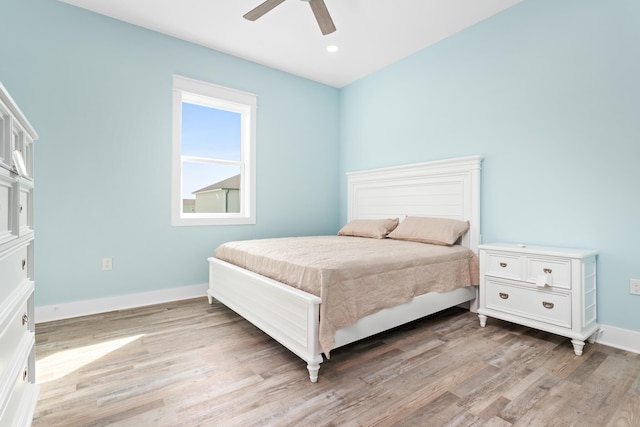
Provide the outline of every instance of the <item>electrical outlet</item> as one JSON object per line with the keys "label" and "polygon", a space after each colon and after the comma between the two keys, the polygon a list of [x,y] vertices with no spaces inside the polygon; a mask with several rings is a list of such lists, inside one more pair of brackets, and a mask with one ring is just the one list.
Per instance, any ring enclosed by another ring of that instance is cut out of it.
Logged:
{"label": "electrical outlet", "polygon": [[630,279],[630,293],[636,295],[640,295],[640,279]]}
{"label": "electrical outlet", "polygon": [[102,268],[104,271],[108,270],[112,270],[113,267],[112,258],[103,258],[102,263]]}

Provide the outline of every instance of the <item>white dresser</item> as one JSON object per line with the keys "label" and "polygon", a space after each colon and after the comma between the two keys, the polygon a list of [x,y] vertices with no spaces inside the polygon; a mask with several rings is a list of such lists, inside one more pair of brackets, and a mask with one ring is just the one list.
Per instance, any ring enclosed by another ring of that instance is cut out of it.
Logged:
{"label": "white dresser", "polygon": [[589,250],[495,243],[479,246],[480,254],[480,303],[478,311],[481,327],[486,326],[488,316],[520,324],[570,338],[576,355],[582,355],[585,340],[593,338],[598,329],[596,321],[596,252]]}
{"label": "white dresser", "polygon": [[38,136],[0,82],[0,427],[10,426],[15,427],[31,425],[39,390],[35,384],[35,359],[33,259],[33,142]]}

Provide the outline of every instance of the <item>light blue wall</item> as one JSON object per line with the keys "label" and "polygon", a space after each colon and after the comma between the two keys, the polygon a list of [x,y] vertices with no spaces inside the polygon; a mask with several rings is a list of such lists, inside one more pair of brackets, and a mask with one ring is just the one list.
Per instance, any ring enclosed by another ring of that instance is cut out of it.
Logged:
{"label": "light blue wall", "polygon": [[[640,331],[640,297],[629,294],[629,278],[640,278],[640,167],[640,54],[640,2],[633,0],[526,0],[519,5],[351,85],[341,91],[341,176],[348,171],[474,154],[484,154],[482,200],[482,230],[484,242],[501,241],[598,249],[598,318],[602,324]],[[341,224],[346,219],[345,180],[341,178]]]}
{"label": "light blue wall", "polygon": [[[0,78],[41,136],[36,146],[36,305],[46,305],[206,283],[208,274],[206,258],[224,241],[256,237],[334,233],[338,226],[339,90],[78,9],[54,0],[1,0],[0,5]],[[174,73],[258,94],[257,141],[258,221],[256,226],[170,227],[171,115],[172,77]],[[113,257],[113,270],[105,273],[100,268],[102,257]]]}
{"label": "light blue wall", "polygon": [[[636,49],[640,44],[640,3],[634,0],[529,0],[341,90],[326,86],[74,8],[53,0],[3,0],[0,4],[0,78],[42,137],[36,147],[37,305],[45,305],[206,283],[206,257],[223,241],[243,238],[334,233],[346,219],[344,172],[472,154],[484,154],[482,225],[484,241],[522,242],[595,248],[599,251],[599,322],[640,332],[640,297],[629,295],[629,277],[640,278],[638,168],[640,150],[640,60]],[[258,94],[258,224],[254,226],[170,227],[171,75],[175,73]],[[114,271],[101,272],[101,258],[114,257]]]}

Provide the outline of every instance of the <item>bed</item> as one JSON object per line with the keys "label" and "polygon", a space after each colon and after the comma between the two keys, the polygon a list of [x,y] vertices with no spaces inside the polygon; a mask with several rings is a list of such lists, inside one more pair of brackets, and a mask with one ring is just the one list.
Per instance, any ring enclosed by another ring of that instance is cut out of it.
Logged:
{"label": "bed", "polygon": [[[475,311],[477,288],[467,283],[451,290],[424,293],[359,318],[348,326],[332,331],[330,348],[327,348],[327,329],[321,327],[321,316],[327,309],[320,296],[292,286],[213,256],[209,260],[209,287],[207,294],[210,304],[214,298],[239,314],[279,342],[306,362],[310,380],[316,383],[320,366],[323,361],[323,351],[328,357],[329,351],[453,306],[465,304]],[[380,220],[391,218],[434,217],[468,222],[468,229],[456,243],[476,253],[480,238],[480,173],[482,158],[478,156],[466,157],[349,173],[347,175],[347,220]]]}

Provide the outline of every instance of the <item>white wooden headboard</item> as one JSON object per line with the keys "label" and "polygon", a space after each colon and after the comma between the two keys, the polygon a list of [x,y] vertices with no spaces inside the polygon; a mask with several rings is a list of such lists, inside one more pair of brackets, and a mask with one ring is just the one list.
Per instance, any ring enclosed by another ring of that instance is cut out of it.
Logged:
{"label": "white wooden headboard", "polygon": [[377,219],[398,217],[401,221],[407,216],[421,216],[449,218],[470,221],[470,230],[464,235],[461,243],[477,253],[481,238],[480,229],[480,184],[481,156],[465,157],[370,170],[347,173],[348,189],[348,220],[359,219]]}

